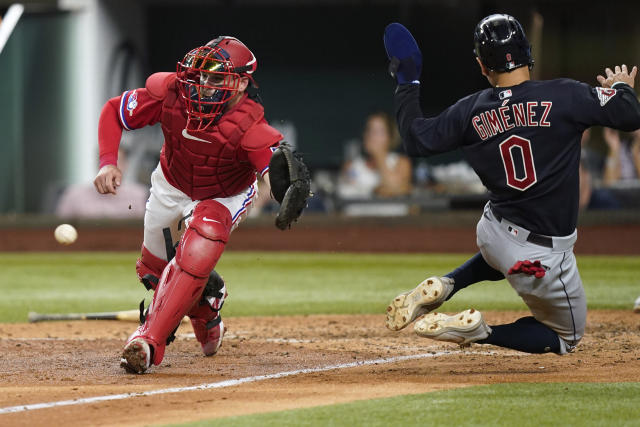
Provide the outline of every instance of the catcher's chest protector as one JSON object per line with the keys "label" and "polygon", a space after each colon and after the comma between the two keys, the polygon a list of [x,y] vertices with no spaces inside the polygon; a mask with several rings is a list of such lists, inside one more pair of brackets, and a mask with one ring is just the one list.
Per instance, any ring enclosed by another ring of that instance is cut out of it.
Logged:
{"label": "catcher's chest protector", "polygon": [[170,90],[163,104],[161,122],[165,140],[161,155],[161,165],[168,181],[194,200],[200,200],[216,197],[226,197],[236,194],[253,183],[255,179],[255,169],[239,151],[241,141],[245,132],[264,117],[264,110],[261,105],[247,98],[242,101],[220,119],[217,124],[204,131],[185,130],[187,121],[184,105],[175,90]]}

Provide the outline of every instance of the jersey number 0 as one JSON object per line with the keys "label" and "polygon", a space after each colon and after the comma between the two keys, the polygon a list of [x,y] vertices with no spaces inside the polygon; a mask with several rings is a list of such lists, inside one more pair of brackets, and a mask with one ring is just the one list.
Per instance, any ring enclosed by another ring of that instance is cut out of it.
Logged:
{"label": "jersey number 0", "polygon": [[[530,140],[521,137],[514,134],[499,144],[500,152],[505,171],[507,185],[520,191],[524,191],[536,183],[537,179],[531,144]],[[514,160],[520,160],[518,166]]]}

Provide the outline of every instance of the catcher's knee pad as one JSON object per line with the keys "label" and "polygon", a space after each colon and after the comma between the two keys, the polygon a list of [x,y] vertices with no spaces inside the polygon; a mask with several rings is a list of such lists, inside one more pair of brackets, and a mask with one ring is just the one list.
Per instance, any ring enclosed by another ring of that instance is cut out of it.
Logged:
{"label": "catcher's knee pad", "polygon": [[215,266],[221,254],[228,239],[232,224],[231,216],[227,208],[213,200],[206,200],[198,204],[194,210],[192,217],[178,247],[176,254],[177,263],[184,270],[197,277],[207,278]]}
{"label": "catcher's knee pad", "polygon": [[141,249],[141,255],[136,262],[136,269],[138,278],[147,290],[156,289],[160,276],[161,278],[162,273],[168,262],[154,255],[143,245]]}

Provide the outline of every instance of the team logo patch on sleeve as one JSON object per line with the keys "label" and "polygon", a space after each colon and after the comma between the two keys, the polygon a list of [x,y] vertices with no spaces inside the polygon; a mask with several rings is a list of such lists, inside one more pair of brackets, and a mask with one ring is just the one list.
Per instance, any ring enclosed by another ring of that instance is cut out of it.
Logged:
{"label": "team logo patch on sleeve", "polygon": [[600,102],[600,106],[603,107],[612,97],[616,95],[617,91],[616,89],[611,88],[607,88],[597,87],[596,90],[597,95]]}
{"label": "team logo patch on sleeve", "polygon": [[129,96],[127,101],[126,108],[129,113],[129,116],[132,116],[133,112],[138,105],[137,98],[137,92],[134,90]]}

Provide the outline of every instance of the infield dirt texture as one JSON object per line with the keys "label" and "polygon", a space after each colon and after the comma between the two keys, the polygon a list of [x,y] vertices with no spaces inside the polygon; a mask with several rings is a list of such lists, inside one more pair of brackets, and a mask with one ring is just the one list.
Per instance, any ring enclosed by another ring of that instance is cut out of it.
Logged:
{"label": "infield dirt texture", "polygon": [[[633,315],[630,300],[628,310],[589,310],[586,337],[575,352],[567,356],[522,354],[490,346],[474,345],[468,348],[417,338],[410,327],[398,333],[384,329],[384,314],[318,315],[225,318],[228,332],[220,352],[213,358],[202,357],[189,325],[180,326],[177,340],[169,347],[162,365],[141,376],[126,374],[117,364],[122,345],[136,324],[110,321],[25,323],[0,323],[0,425],[154,425],[275,411],[489,384],[509,383],[618,382],[637,382],[640,377],[640,315]],[[506,323],[526,315],[524,311],[483,311],[489,324]],[[618,240],[619,253],[638,254],[637,244],[623,245],[636,230],[625,234],[617,230],[607,233],[610,241]],[[459,250],[467,252],[474,239],[473,230],[458,233]],[[277,378],[254,378],[258,376],[290,373],[302,369],[316,371]],[[432,229],[428,234],[431,240],[448,239],[455,230],[439,235]],[[601,253],[602,244],[598,240],[591,251],[583,245],[582,253]],[[366,235],[378,242],[380,233],[359,234],[358,243]],[[216,387],[206,390],[183,390],[204,384]],[[581,425],[581,415],[573,413],[569,419]],[[91,234],[80,229],[81,240],[89,241]],[[393,360],[399,356],[417,357],[409,360]],[[41,408],[31,405],[58,402]],[[40,230],[42,240],[49,230]],[[115,401],[110,396],[126,394]],[[615,414],[611,414],[611,424],[615,425]],[[128,395],[145,392],[152,395]],[[307,235],[301,241],[312,241]]]}
{"label": "infield dirt texture", "polygon": [[[200,357],[197,342],[191,337],[188,325],[181,326],[177,339],[169,348],[162,366],[152,368],[149,374],[138,376],[125,374],[117,363],[123,342],[131,331],[132,324],[106,321],[0,325],[0,370],[0,408],[39,403],[186,387],[248,377],[407,355],[432,354],[423,359],[339,369],[254,382],[218,389],[179,392],[149,396],[24,411],[0,415],[1,425],[141,425],[160,424],[307,407],[359,400],[425,392],[484,384],[520,382],[618,382],[637,381],[640,374],[638,318],[625,311],[593,311],[589,313],[586,337],[574,354],[564,357],[552,355],[526,355],[489,346],[474,346],[460,351],[458,346],[417,339],[409,328],[399,333],[386,331],[382,315],[353,315],[234,318],[227,319],[229,331],[222,348],[214,358]],[[526,313],[521,312],[485,312],[489,323],[511,322]]]}

